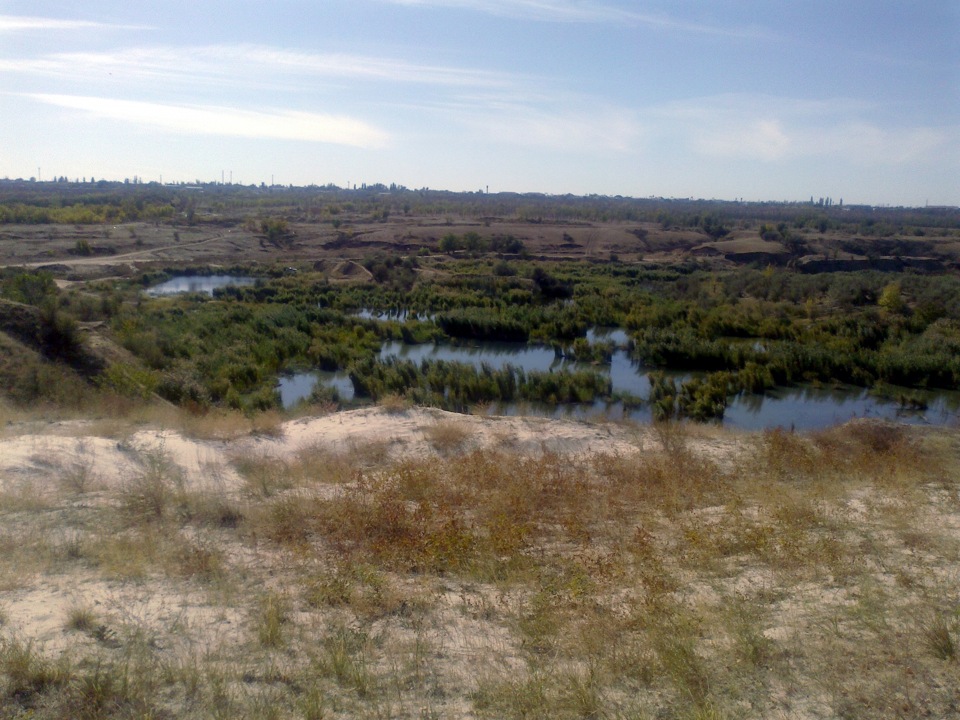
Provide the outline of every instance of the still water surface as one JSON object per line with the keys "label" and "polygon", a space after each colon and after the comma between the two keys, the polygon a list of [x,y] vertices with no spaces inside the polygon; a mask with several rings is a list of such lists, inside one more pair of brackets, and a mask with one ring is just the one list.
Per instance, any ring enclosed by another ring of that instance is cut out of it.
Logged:
{"label": "still water surface", "polygon": [[[902,413],[899,403],[872,396],[863,388],[799,386],[772,390],[763,395],[742,394],[730,401],[723,421],[725,425],[746,429],[782,427],[806,430],[828,427],[855,418],[881,418],[916,424],[948,425],[960,422],[960,393],[931,393],[927,396],[928,408],[921,412]],[[463,362],[479,368],[484,363],[497,370],[509,364],[526,371],[593,369],[609,374],[614,393],[645,399],[649,392],[648,369],[632,360],[624,349],[615,350],[610,366],[596,366],[558,358],[551,348],[520,343],[482,342],[467,346],[426,344],[410,345],[394,341],[383,344],[380,359],[395,356],[419,363],[424,359]],[[648,423],[651,419],[650,407],[598,400],[592,403],[555,406],[533,403],[492,403],[486,408],[489,414],[515,415],[526,414],[552,417],[628,419]],[[279,389],[284,407],[289,407],[308,397],[317,383],[336,388],[342,401],[351,401],[354,395],[348,373],[316,371],[281,377]],[[614,337],[592,331],[591,339],[610,339],[619,346],[627,345],[628,339],[621,329]],[[691,374],[667,372],[679,382],[689,378]]]}

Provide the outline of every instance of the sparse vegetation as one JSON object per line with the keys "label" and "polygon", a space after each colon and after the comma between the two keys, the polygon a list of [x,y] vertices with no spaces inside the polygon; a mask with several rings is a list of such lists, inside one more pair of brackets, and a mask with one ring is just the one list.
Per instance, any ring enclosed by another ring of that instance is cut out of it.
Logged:
{"label": "sparse vegetation", "polygon": [[[0,628],[0,712],[14,717],[247,716],[307,717],[440,716],[585,718],[666,716],[690,718],[948,716],[955,699],[958,629],[953,577],[960,555],[955,529],[960,458],[954,431],[923,431],[867,422],[807,435],[776,431],[752,435],[701,432],[672,422],[630,430],[634,450],[570,455],[547,450],[522,454],[503,443],[485,447],[463,421],[439,417],[420,426],[427,454],[393,457],[385,447],[306,448],[283,459],[239,453],[230,467],[186,474],[165,443],[119,448],[137,470],[126,483],[103,474],[78,504],[75,483],[56,479],[71,467],[49,466],[53,492],[41,506],[4,503],[0,542],[19,546],[0,563],[0,578],[26,579],[0,590],[8,621]],[[55,636],[30,620],[40,599],[61,606]],[[50,532],[51,515],[74,530],[69,541]],[[45,578],[82,578],[63,590],[44,589]],[[214,472],[217,490],[196,485]],[[95,457],[96,442],[84,442],[83,457]],[[789,696],[771,689],[789,681]]]}

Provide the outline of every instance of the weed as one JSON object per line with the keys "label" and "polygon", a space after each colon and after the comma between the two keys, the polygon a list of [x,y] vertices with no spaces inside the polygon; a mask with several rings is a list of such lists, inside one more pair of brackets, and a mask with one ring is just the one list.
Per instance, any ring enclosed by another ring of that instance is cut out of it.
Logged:
{"label": "weed", "polygon": [[342,626],[335,626],[327,634],[323,641],[323,652],[318,663],[318,668],[322,675],[334,678],[341,687],[351,691],[362,697],[366,696],[374,689],[375,679],[369,666],[367,657],[369,650],[370,640],[366,633]]}
{"label": "weed", "polygon": [[67,466],[61,475],[61,484],[68,491],[78,495],[85,494],[99,484],[99,479],[93,469],[93,460],[85,443],[81,441],[78,447],[78,458]]}
{"label": "weed", "polygon": [[263,455],[258,457],[243,456],[236,459],[233,463],[245,482],[244,491],[248,496],[255,498],[270,498],[283,491],[294,487],[295,483],[290,467],[286,462],[278,458]]}
{"label": "weed", "polygon": [[130,525],[160,524],[169,519],[184,488],[184,480],[181,469],[169,458],[162,444],[157,449],[138,452],[138,456],[142,469],[122,487],[120,494],[120,509]]}
{"label": "weed", "polygon": [[396,394],[387,394],[379,399],[378,403],[381,408],[392,414],[400,414],[407,411],[412,407],[412,403],[404,396]]}
{"label": "weed", "polygon": [[92,632],[97,624],[96,616],[91,608],[86,605],[77,604],[72,606],[68,610],[65,625],[66,629],[75,631],[86,632]]}
{"label": "weed", "polygon": [[471,429],[463,422],[450,420],[443,420],[436,423],[424,429],[424,434],[435,450],[444,455],[448,455],[461,449],[471,435]]}
{"label": "weed", "polygon": [[274,410],[269,410],[252,415],[251,420],[251,432],[256,435],[260,435],[268,437],[282,437],[284,431],[283,426],[284,418],[280,413]]}
{"label": "weed", "polygon": [[64,663],[55,663],[49,660],[30,642],[25,643],[15,638],[0,640],[0,675],[6,679],[4,691],[6,697],[22,708],[32,708],[38,701],[38,697],[65,684],[69,678],[69,667]]}
{"label": "weed", "polygon": [[222,551],[218,548],[208,539],[198,536],[184,542],[173,552],[176,571],[182,576],[196,578],[202,580],[213,580],[221,577],[224,571],[224,559]]}
{"label": "weed", "polygon": [[923,625],[921,629],[923,641],[929,652],[938,659],[946,661],[956,661],[958,657],[958,642],[954,639],[957,632],[957,622],[949,622],[939,615],[931,621]]}
{"label": "weed", "polygon": [[281,647],[285,641],[284,628],[289,620],[289,602],[286,596],[275,593],[267,593],[260,598],[253,619],[259,644],[266,648],[274,648]]}

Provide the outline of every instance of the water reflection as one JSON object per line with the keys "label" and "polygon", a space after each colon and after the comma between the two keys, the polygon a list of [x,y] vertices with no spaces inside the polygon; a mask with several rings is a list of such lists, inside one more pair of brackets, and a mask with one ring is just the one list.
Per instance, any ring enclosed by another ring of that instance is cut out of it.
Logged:
{"label": "water reflection", "polygon": [[630,339],[626,331],[623,328],[598,326],[587,330],[586,339],[592,344],[600,342],[613,342],[616,347],[628,347],[630,343]]}
{"label": "water reflection", "polygon": [[227,275],[207,275],[187,276],[176,276],[147,290],[147,295],[154,297],[168,296],[183,293],[203,293],[213,296],[213,290],[233,285],[248,286],[255,284],[256,279],[251,277]]}
{"label": "water reflection", "polygon": [[395,310],[378,311],[365,308],[351,314],[354,316],[362,319],[382,321],[393,321],[402,323],[408,320],[421,321],[428,321],[433,319],[433,315],[425,313],[421,314],[403,309],[401,310]]}
{"label": "water reflection", "polygon": [[279,378],[278,385],[282,406],[288,409],[310,398],[314,390],[318,385],[335,390],[340,400],[344,402],[352,402],[355,397],[353,385],[348,373],[344,371],[329,372],[325,371],[311,371],[284,375]]}
{"label": "water reflection", "polygon": [[905,410],[898,401],[873,395],[866,389],[849,386],[828,387],[802,386],[794,388],[776,388],[763,395],[741,394],[729,404],[724,417],[724,424],[745,429],[758,429],[778,427],[806,430],[828,427],[858,418],[875,418],[917,424],[947,425],[957,422],[960,417],[960,393],[925,393],[927,408],[922,410]]}
{"label": "water reflection", "polygon": [[[743,429],[759,429],[779,427],[807,430],[824,428],[858,418],[880,418],[916,424],[948,425],[960,423],[960,392],[927,393],[922,396],[928,407],[920,411],[905,412],[898,401],[878,397],[861,388],[847,386],[835,387],[801,386],[792,388],[778,388],[763,395],[742,394],[732,399],[724,417],[724,424]],[[624,349],[615,350],[610,365],[593,365],[558,357],[552,348],[519,343],[481,342],[465,345],[431,344],[411,345],[394,341],[383,344],[380,359],[393,356],[419,363],[425,360],[442,360],[469,364],[478,369],[485,365],[498,370],[509,364],[526,372],[588,369],[609,374],[614,395],[619,398],[647,399],[650,390],[649,370],[632,359]],[[534,415],[555,418],[589,418],[627,419],[639,422],[651,422],[650,408],[641,403],[599,400],[589,403],[556,406],[536,403],[488,403],[483,412],[499,415]],[[281,379],[279,390],[285,408],[309,397],[316,383],[335,388],[341,400],[349,402],[355,398],[348,372],[317,372],[294,374]],[[694,374],[667,371],[679,385]]]}

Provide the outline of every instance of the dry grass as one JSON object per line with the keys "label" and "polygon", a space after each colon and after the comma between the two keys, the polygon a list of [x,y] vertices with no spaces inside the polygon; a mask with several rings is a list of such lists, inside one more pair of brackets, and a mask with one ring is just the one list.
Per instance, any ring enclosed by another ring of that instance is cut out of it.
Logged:
{"label": "dry grass", "polygon": [[461,450],[472,434],[470,429],[462,422],[450,420],[442,420],[424,429],[424,435],[435,450],[441,454],[446,455]]}
{"label": "dry grass", "polygon": [[[246,484],[236,495],[196,491],[162,451],[141,454],[140,472],[118,489],[89,491],[66,477],[58,497],[0,507],[1,547],[22,549],[3,576],[24,578],[0,589],[7,620],[0,630],[0,715],[43,718],[199,717],[796,718],[948,717],[958,704],[960,617],[955,579],[960,566],[960,450],[955,432],[927,433],[865,423],[807,436],[781,432],[725,438],[741,446],[734,459],[716,460],[682,425],[656,428],[657,449],[641,453],[523,456],[507,450],[466,450],[466,425],[426,428],[438,456],[391,460],[385,446],[361,446],[339,453],[312,447],[282,461],[267,456],[236,459]],[[58,625],[44,634],[42,623],[29,624],[32,602],[57,604]],[[67,524],[73,534],[56,539],[50,528]]]}
{"label": "dry grass", "polygon": [[378,405],[389,413],[399,414],[409,410],[412,406],[411,401],[401,395],[389,394],[381,398]]}

